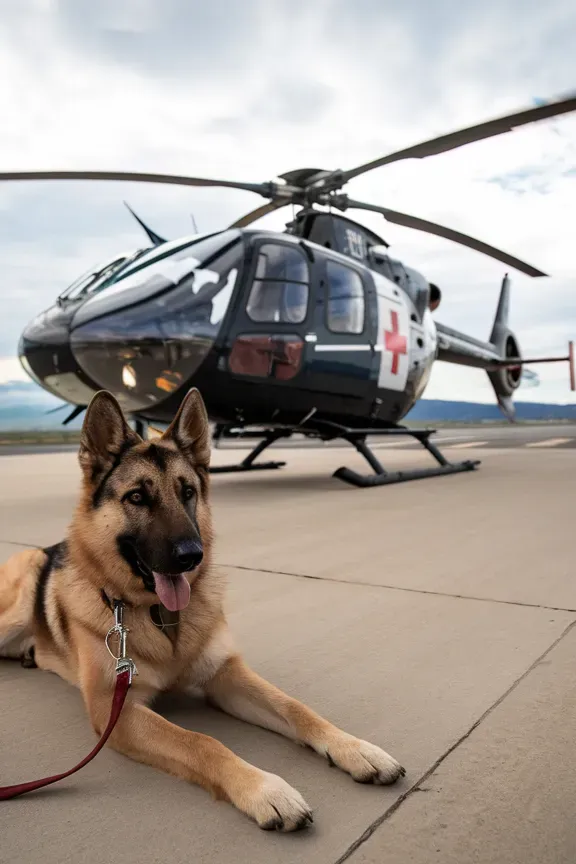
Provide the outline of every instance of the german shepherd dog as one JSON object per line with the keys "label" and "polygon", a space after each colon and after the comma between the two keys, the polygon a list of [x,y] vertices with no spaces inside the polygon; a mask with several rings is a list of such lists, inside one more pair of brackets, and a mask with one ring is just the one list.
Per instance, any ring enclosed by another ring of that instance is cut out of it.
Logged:
{"label": "german shepherd dog", "polygon": [[266,830],[294,831],[312,821],[311,810],[301,794],[279,777],[249,764],[213,738],[178,727],[149,708],[155,697],[166,691],[201,692],[210,703],[240,719],[277,732],[313,750],[361,783],[392,784],[406,772],[396,761],[379,747],[348,734],[258,676],[236,650],[223,612],[224,584],[212,564],[213,536],[209,495],[210,428],[204,404],[198,389],[189,390],[169,428],[154,440],[144,440],[129,427],[115,398],[105,390],[96,394],[88,406],[78,455],[82,473],[81,494],[65,540],[50,548],[21,551],[0,567],[0,656],[23,659],[24,664],[50,670],[80,689],[92,727],[99,736],[107,725],[115,683],[115,666],[105,646],[105,636],[113,624],[112,601],[123,600],[129,635],[128,652],[139,669],[108,745],[127,756],[202,787],[219,800],[228,801]]}

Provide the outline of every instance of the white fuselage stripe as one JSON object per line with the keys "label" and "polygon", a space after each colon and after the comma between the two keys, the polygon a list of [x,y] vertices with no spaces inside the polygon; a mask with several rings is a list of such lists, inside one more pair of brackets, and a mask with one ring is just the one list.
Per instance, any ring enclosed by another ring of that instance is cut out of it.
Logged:
{"label": "white fuselage stripe", "polygon": [[369,351],[374,350],[372,346],[368,344],[351,345],[349,344],[344,345],[334,344],[317,344],[315,346],[315,350],[321,352],[336,352],[345,351],[349,352],[358,351]]}

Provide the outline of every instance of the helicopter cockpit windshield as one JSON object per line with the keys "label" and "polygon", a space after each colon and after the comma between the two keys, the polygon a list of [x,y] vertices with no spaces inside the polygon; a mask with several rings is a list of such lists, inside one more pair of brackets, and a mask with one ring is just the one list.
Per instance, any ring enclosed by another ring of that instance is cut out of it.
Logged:
{"label": "helicopter cockpit windshield", "polygon": [[145,254],[149,250],[141,249],[135,252],[120,256],[99,266],[92,268],[79,277],[58,296],[59,304],[75,301],[87,295],[96,293],[104,288],[110,279],[123,269]]}
{"label": "helicopter cockpit windshield", "polygon": [[231,229],[184,243],[175,244],[167,251],[164,246],[121,273],[104,291],[89,298],[78,310],[72,322],[70,344],[77,361],[86,372],[119,397],[130,411],[150,404],[189,378],[208,354],[221,328],[242,265],[244,248],[241,230]]}
{"label": "helicopter cockpit windshield", "polygon": [[[191,241],[166,244],[147,254],[131,266],[123,269],[108,287],[106,291],[91,298],[78,312],[73,326],[85,323],[89,320],[130,307],[136,302],[140,305],[146,301],[187,285],[189,298],[188,303],[193,298],[199,299],[198,292],[205,284],[217,282],[217,269],[213,265],[230,244],[239,240],[241,235],[238,230],[234,229],[202,237],[197,236]],[[159,309],[168,301],[160,303]],[[201,291],[202,298],[207,292]]]}

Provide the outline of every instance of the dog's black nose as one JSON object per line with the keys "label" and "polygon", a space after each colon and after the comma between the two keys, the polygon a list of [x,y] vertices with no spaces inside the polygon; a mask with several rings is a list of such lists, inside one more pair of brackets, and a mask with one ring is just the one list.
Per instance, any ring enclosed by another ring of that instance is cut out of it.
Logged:
{"label": "dog's black nose", "polygon": [[202,543],[198,540],[182,540],[175,544],[173,554],[175,559],[182,568],[182,573],[191,570],[200,565],[203,558],[203,550]]}

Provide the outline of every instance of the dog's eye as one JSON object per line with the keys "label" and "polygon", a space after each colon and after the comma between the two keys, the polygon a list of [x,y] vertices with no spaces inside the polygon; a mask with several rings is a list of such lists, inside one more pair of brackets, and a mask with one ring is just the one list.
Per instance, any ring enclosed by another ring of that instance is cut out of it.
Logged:
{"label": "dog's eye", "polygon": [[184,501],[188,501],[192,499],[193,498],[195,494],[195,490],[193,487],[189,486],[185,486],[183,489],[182,493]]}
{"label": "dog's eye", "polygon": [[126,500],[135,505],[140,505],[144,503],[144,496],[141,492],[137,491],[133,491],[126,496]]}

